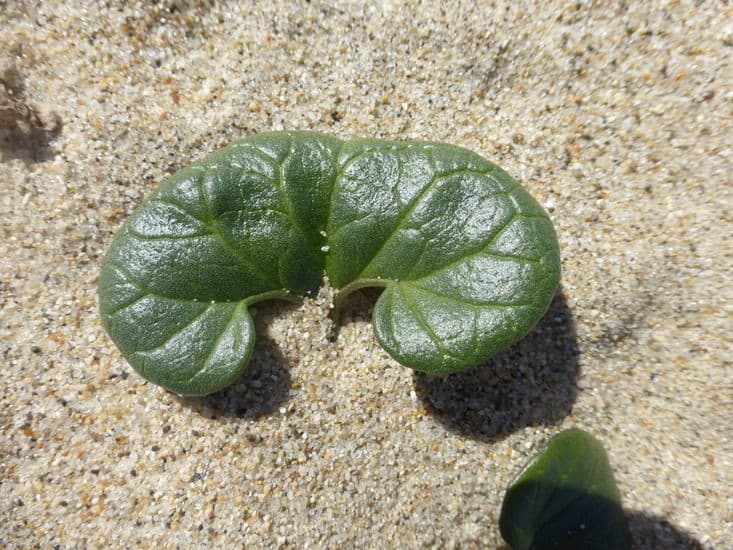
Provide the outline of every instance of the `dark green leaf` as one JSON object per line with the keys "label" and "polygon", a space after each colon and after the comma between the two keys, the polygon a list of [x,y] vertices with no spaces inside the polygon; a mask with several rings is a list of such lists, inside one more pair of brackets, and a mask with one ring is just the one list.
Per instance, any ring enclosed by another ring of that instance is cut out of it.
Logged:
{"label": "dark green leaf", "polygon": [[154,382],[181,394],[205,394],[221,389],[240,375],[252,351],[253,333],[247,307],[257,301],[303,295],[317,289],[325,273],[341,296],[366,285],[386,288],[373,311],[376,336],[385,349],[402,364],[426,372],[447,373],[472,366],[511,345],[530,330],[547,309],[559,281],[559,249],[551,222],[540,206],[503,170],[470,151],[445,144],[370,140],[342,141],[316,133],[286,132],[258,135],[232,144],[165,181],[129,218],[112,244],[103,263],[100,286],[100,308],[105,328],[135,369]]}
{"label": "dark green leaf", "polygon": [[550,443],[547,449],[533,459],[507,489],[501,512],[500,525],[502,536],[515,550],[568,549],[622,550],[630,547],[630,536],[621,505],[621,500],[607,456],[601,444],[589,434],[576,428],[558,434]]}

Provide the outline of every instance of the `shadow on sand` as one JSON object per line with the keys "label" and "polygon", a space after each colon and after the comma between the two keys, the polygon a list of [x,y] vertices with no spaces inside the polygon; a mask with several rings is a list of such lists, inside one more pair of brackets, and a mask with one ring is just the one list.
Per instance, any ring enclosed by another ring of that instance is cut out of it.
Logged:
{"label": "shadow on sand", "polygon": [[[231,386],[209,395],[197,397],[187,396],[176,396],[183,405],[208,418],[231,417],[246,419],[256,419],[276,413],[289,398],[291,379],[288,367],[292,362],[283,355],[275,342],[264,336],[258,336],[250,363],[240,378]],[[256,328],[256,333],[264,335],[266,332],[262,326]]]}
{"label": "shadow on sand", "polygon": [[578,352],[574,323],[563,293],[559,292],[542,320],[526,337],[509,349],[481,365],[465,371],[445,376],[438,376],[419,373],[414,374],[415,391],[428,411],[449,430],[468,437],[488,442],[498,440],[510,433],[527,426],[554,424],[570,413],[577,396]]}
{"label": "shadow on sand", "polygon": [[15,67],[11,66],[0,72],[0,162],[16,159],[23,160],[27,165],[52,159],[56,153],[50,143],[60,135],[63,125],[59,116],[54,113],[46,116],[45,121],[35,106],[28,104],[25,100],[25,88],[24,78]]}
{"label": "shadow on sand", "polygon": [[632,548],[641,550],[648,549],[704,550],[703,544],[688,533],[673,525],[667,520],[661,517],[654,516],[635,510],[626,510],[625,513],[632,539]]}

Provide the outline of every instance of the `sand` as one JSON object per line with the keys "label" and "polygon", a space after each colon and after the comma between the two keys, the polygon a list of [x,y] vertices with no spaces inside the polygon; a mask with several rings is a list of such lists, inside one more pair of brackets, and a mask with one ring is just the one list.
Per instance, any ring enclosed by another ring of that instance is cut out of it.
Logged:
{"label": "sand", "polygon": [[[263,2],[247,8],[220,2],[16,2],[0,2],[0,321],[0,546],[11,548],[155,547],[340,548],[494,548],[502,544],[497,525],[504,488],[526,461],[560,430],[574,426],[588,430],[603,442],[611,457],[637,548],[733,548],[731,324],[733,117],[733,12],[726,2],[537,2],[523,1],[474,2]],[[95,303],[99,261],[124,219],[164,177],[238,137],[278,129],[313,129],[337,135],[444,141],[470,148],[506,168],[548,209],[558,231],[563,257],[562,289],[545,318],[524,341],[484,366],[443,380],[415,374],[393,362],[375,342],[369,320],[374,294],[357,295],[348,302],[336,340],[331,342],[327,295],[299,306],[261,305],[256,312],[259,340],[249,372],[230,389],[210,397],[182,399],[146,382],[130,368],[102,330]]]}

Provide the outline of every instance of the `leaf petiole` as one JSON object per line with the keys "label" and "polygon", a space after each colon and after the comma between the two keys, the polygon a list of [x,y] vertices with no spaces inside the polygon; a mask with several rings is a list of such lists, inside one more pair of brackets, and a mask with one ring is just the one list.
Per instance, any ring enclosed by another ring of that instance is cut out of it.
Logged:
{"label": "leaf petiole", "polygon": [[274,290],[258,294],[251,296],[241,301],[241,302],[246,308],[261,301],[279,299],[298,304],[302,301],[298,296],[293,294],[286,289],[280,289],[278,290]]}
{"label": "leaf petiole", "polygon": [[365,288],[386,288],[395,282],[390,279],[372,278],[359,279],[348,284],[342,288],[336,291],[333,300],[333,309],[331,315],[333,323],[334,339],[338,330],[340,322],[340,312],[341,306],[346,298],[352,293]]}

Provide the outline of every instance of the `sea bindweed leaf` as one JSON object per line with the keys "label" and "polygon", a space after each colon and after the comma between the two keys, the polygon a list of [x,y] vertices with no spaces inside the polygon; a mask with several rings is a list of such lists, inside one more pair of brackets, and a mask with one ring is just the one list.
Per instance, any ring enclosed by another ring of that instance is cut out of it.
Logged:
{"label": "sea bindweed leaf", "polygon": [[231,384],[244,371],[255,341],[248,306],[264,299],[290,299],[316,291],[325,274],[337,290],[337,300],[359,287],[376,286],[385,288],[374,309],[375,337],[392,357],[408,367],[432,373],[448,373],[475,365],[514,343],[530,330],[547,309],[559,282],[560,261],[557,239],[550,220],[534,199],[500,168],[468,150],[446,144],[365,139],[345,141],[312,132],[277,132],[256,135],[232,144],[168,179],[131,215],[114,240],[102,264],[99,295],[102,320],[107,332],[136,370],[150,380],[180,394],[207,394]]}
{"label": "sea bindweed leaf", "polygon": [[503,503],[500,518],[500,529],[503,537],[514,550],[572,549],[624,550],[630,548],[630,535],[621,505],[621,500],[606,453],[600,442],[589,434],[579,429],[571,429],[558,434],[544,451],[534,458],[508,487]]}

